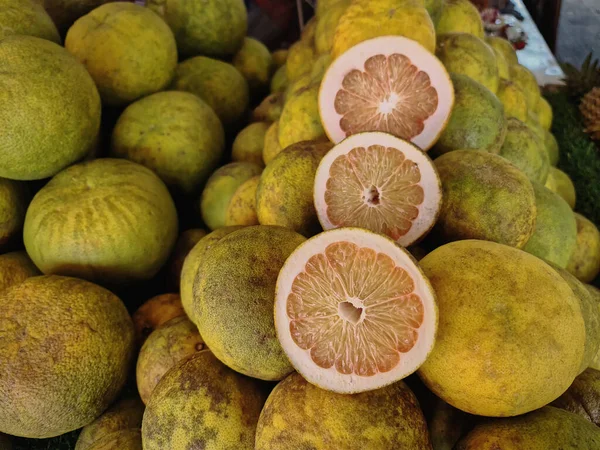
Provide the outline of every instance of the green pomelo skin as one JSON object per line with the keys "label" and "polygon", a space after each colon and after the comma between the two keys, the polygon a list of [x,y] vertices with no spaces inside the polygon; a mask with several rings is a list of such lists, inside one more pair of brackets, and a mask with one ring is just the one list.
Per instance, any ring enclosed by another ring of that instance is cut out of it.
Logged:
{"label": "green pomelo skin", "polygon": [[36,0],[0,0],[0,40],[8,36],[15,35],[23,35],[32,36],[51,41],[61,45],[61,39],[56,27],[51,18],[44,9],[41,3]]}
{"label": "green pomelo skin", "polygon": [[560,152],[558,144],[556,139],[553,134],[546,130],[544,135],[546,136],[544,142],[548,153],[551,166],[556,166],[560,158]]}
{"label": "green pomelo skin", "polygon": [[265,135],[271,124],[267,122],[257,122],[247,126],[237,135],[232,148],[232,161],[250,162],[260,166],[264,166],[262,155],[264,146]]}
{"label": "green pomelo skin", "polygon": [[498,51],[503,54],[508,65],[509,66],[518,64],[518,60],[515,49],[510,42],[506,39],[500,37],[492,36],[490,37],[486,37],[486,41],[490,46],[494,48]]}
{"label": "green pomelo skin", "polygon": [[262,93],[266,92],[268,88],[274,65],[272,56],[268,48],[261,42],[253,38],[245,37],[241,48],[234,56],[232,62],[233,64],[247,80],[249,87],[255,98]]}
{"label": "green pomelo skin", "polygon": [[29,257],[26,252],[22,251],[17,252],[11,252],[0,255],[0,292],[12,286],[19,284],[29,278],[41,274]]}

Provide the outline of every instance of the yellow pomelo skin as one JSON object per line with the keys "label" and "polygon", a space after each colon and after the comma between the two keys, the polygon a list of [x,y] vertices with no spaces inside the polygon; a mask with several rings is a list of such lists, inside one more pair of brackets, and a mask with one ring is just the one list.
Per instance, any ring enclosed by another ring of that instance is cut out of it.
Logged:
{"label": "yellow pomelo skin", "polygon": [[146,3],[148,7],[163,17],[174,33],[178,49],[184,57],[199,55],[222,57],[233,55],[242,47],[247,30],[247,12],[243,0],[204,0],[200,2],[181,0],[148,0]]}
{"label": "yellow pomelo skin", "polygon": [[249,92],[248,85],[244,77],[233,65],[215,59],[199,56],[184,61],[177,66],[175,77],[171,85],[172,89],[190,92],[196,95],[206,102],[217,114],[226,128],[232,126],[238,122],[248,109],[249,101]]}
{"label": "yellow pomelo skin", "polygon": [[331,6],[332,7],[324,11],[323,16],[318,19],[315,32],[315,47],[317,54],[329,54],[332,50],[335,31],[340,19],[352,2],[351,0],[340,0]]}
{"label": "yellow pomelo skin", "polygon": [[199,268],[207,251],[222,238],[228,234],[241,228],[238,226],[220,228],[210,233],[201,239],[193,248],[189,253],[184,262],[181,273],[180,291],[183,308],[188,317],[195,323],[193,304],[193,284]]}
{"label": "yellow pomelo skin", "polygon": [[324,136],[325,132],[321,122],[318,103],[319,89],[319,83],[314,83],[303,89],[300,89],[287,98],[280,118],[278,124],[278,137],[281,148],[285,148],[298,142],[316,139]]}
{"label": "yellow pomelo skin", "polygon": [[486,42],[495,49],[504,55],[506,61],[509,67],[512,65],[518,65],[518,60],[517,55],[515,50],[511,43],[506,39],[499,37],[491,36],[486,38]]}
{"label": "yellow pomelo skin", "polygon": [[39,275],[41,274],[24,250],[17,252],[11,252],[0,255],[0,292],[1,292],[10,287],[21,283],[28,278]]}
{"label": "yellow pomelo skin", "polygon": [[195,325],[186,317],[180,316],[165,323],[155,330],[148,338],[142,347],[137,360],[136,371],[136,379],[138,391],[144,404],[148,404],[153,390],[165,373],[181,361],[188,358],[196,353],[205,349],[204,343]]}
{"label": "yellow pomelo skin", "polygon": [[279,122],[277,121],[271,124],[267,131],[265,135],[262,156],[263,161],[266,166],[270,161],[271,161],[283,150],[279,142]]}
{"label": "yellow pomelo skin", "polygon": [[279,69],[280,68],[285,65],[286,61],[288,57],[288,50],[286,49],[280,49],[273,52],[272,55],[274,66]]}
{"label": "yellow pomelo skin", "polygon": [[575,250],[571,256],[567,265],[567,270],[583,282],[588,283],[594,280],[600,271],[600,233],[595,225],[581,214],[575,213],[575,217],[577,225],[577,238]]}
{"label": "yellow pomelo skin", "polygon": [[454,449],[459,450],[475,450],[518,449],[536,450],[559,449],[593,450],[600,447],[600,431],[595,425],[572,413],[548,406],[526,415],[509,419],[491,421],[479,425],[460,442]]}
{"label": "yellow pomelo skin", "polygon": [[438,221],[434,229],[436,234],[444,241],[450,241],[466,239],[479,239],[491,241],[518,248],[524,247],[534,231],[536,213],[535,198],[532,186],[524,173],[502,157],[483,152],[458,150],[444,155],[434,160],[442,185],[443,198],[442,207]]}
{"label": "yellow pomelo skin", "polygon": [[67,34],[65,41],[65,48],[85,65],[98,87],[103,103],[115,106],[122,106],[167,87],[173,77],[177,63],[177,48],[173,34],[166,23],[156,14],[149,9],[133,3],[118,2],[102,5],[76,21]]}
{"label": "yellow pomelo skin", "polygon": [[74,165],[58,174],[37,193],[30,205],[25,218],[24,239],[26,249],[30,257],[43,273],[67,275],[112,284],[123,284],[152,278],[166,262],[177,239],[178,221],[175,205],[164,183],[150,169],[126,160],[106,158]]}
{"label": "yellow pomelo skin", "polygon": [[144,405],[138,397],[125,398],[114,404],[96,420],[83,428],[76,443],[75,450],[88,450],[92,448],[96,442],[113,433],[141,427],[142,420],[144,409]]}
{"label": "yellow pomelo skin", "polygon": [[285,91],[289,82],[287,77],[286,68],[285,64],[277,69],[271,80],[270,89],[271,93],[277,93]]}
{"label": "yellow pomelo skin", "polygon": [[259,222],[263,225],[277,225],[291,229],[305,236],[309,237],[319,232],[321,228],[318,219],[313,200],[314,179],[319,163],[323,157],[333,146],[329,141],[303,141],[286,148],[269,163],[261,176],[256,195],[256,209]]}
{"label": "yellow pomelo skin", "polygon": [[292,45],[289,50],[288,56],[286,62],[286,76],[289,81],[294,81],[310,71],[311,65],[315,58],[314,49],[308,42],[301,40]]}
{"label": "yellow pomelo skin", "polygon": [[324,449],[367,449],[371,450],[408,449],[432,449],[425,421],[416,397],[402,381],[374,391],[352,395],[338,394],[323,390],[307,382],[297,373],[293,373],[277,385],[268,398],[258,422],[255,445],[255,450]]}
{"label": "yellow pomelo skin", "polygon": [[575,208],[576,198],[576,192],[572,181],[567,174],[554,167],[551,167],[548,179],[549,183],[547,181],[546,187],[563,198],[573,210]]}
{"label": "yellow pomelo skin", "polygon": [[547,264],[535,257],[517,249],[487,241],[466,240],[445,245],[433,251],[420,261],[420,265],[429,279],[437,295],[440,319],[436,343],[429,357],[419,370],[420,377],[434,393],[452,406],[473,414],[495,417],[515,416],[542,407],[555,399],[565,391],[579,372],[586,337],[585,326],[579,303],[569,285]]}
{"label": "yellow pomelo skin", "polygon": [[560,158],[560,152],[557,140],[551,132],[546,131],[544,140],[546,149],[548,153],[551,166],[556,166]]}
{"label": "yellow pomelo skin", "polygon": [[283,107],[283,103],[284,97],[283,93],[277,92],[266,97],[252,112],[252,120],[257,121],[268,122],[267,127],[269,123],[279,120]]}
{"label": "yellow pomelo skin", "polygon": [[598,426],[600,426],[600,371],[589,368],[577,377],[569,389],[560,397],[551,404],[553,406],[575,413]]}
{"label": "yellow pomelo skin", "polygon": [[267,90],[270,80],[274,65],[272,55],[266,46],[261,42],[253,38],[245,37],[241,48],[234,56],[232,62],[233,64],[247,80],[250,90],[256,95]]}
{"label": "yellow pomelo skin", "polygon": [[490,46],[494,52],[496,58],[498,69],[498,73],[501,80],[509,80],[510,78],[509,66],[504,55],[498,48]]}
{"label": "yellow pomelo skin", "polygon": [[314,44],[317,21],[316,17],[312,17],[304,26],[301,33],[300,40],[304,42],[308,45],[314,48]]}
{"label": "yellow pomelo skin", "polygon": [[0,373],[0,403],[5,405],[0,411],[0,432],[31,438],[44,438],[56,436],[80,428],[98,417],[114,400],[126,380],[134,348],[134,334],[132,322],[123,303],[110,291],[83,280],[56,276],[30,278],[0,293],[0,327],[3,331],[3,344],[0,348],[0,362],[3,369]]}
{"label": "yellow pomelo skin", "polygon": [[258,225],[259,223],[256,211],[256,192],[260,180],[260,176],[256,176],[251,178],[239,186],[232,197],[225,216],[225,226],[243,226]]}
{"label": "yellow pomelo skin", "polygon": [[8,36],[15,35],[27,35],[49,40],[61,45],[61,39],[54,23],[41,4],[34,0],[2,0],[0,3],[0,40]]}
{"label": "yellow pomelo skin", "polygon": [[10,36],[0,41],[0,58],[2,65],[0,76],[0,130],[0,177],[23,180],[33,180],[47,178],[84,157],[92,148],[97,137],[100,125],[100,98],[94,82],[83,66],[61,47],[51,42],[37,38],[21,36]]}
{"label": "yellow pomelo skin", "polygon": [[279,270],[287,258],[297,246],[305,241],[304,237],[291,230],[279,227],[258,225],[244,228],[227,235],[214,245],[205,255],[195,278],[193,293],[193,312],[192,317],[207,345],[219,360],[231,368],[245,375],[265,380],[280,380],[290,373],[293,369],[277,338],[274,322],[273,310],[276,282]]}
{"label": "yellow pomelo skin", "polygon": [[523,122],[527,122],[528,118],[528,109],[525,94],[514,82],[501,79],[499,83],[498,90],[496,94],[498,98],[503,104],[505,113],[507,118],[513,117]]}
{"label": "yellow pomelo skin", "polygon": [[133,315],[133,319],[136,337],[136,341],[140,347],[152,332],[161,325],[174,318],[185,315],[182,305],[182,302],[179,294],[172,293],[170,294],[163,294],[153,297],[145,302],[137,309]]}
{"label": "yellow pomelo skin", "polygon": [[260,166],[264,166],[262,155],[263,152],[265,136],[271,124],[267,122],[257,122],[249,125],[239,133],[234,141],[232,149],[232,160],[250,162]]}
{"label": "yellow pomelo skin", "polygon": [[203,220],[210,229],[214,230],[225,226],[225,221],[227,210],[232,198],[236,191],[244,182],[253,177],[261,174],[262,168],[257,164],[245,162],[234,162],[226,165],[215,171],[206,184],[200,200],[200,207]]}
{"label": "yellow pomelo skin", "polygon": [[453,33],[454,32],[468,33],[483,39],[484,37],[484,28],[478,9],[468,0],[445,0],[441,15],[436,27],[437,34]]}
{"label": "yellow pomelo skin", "polygon": [[155,389],[145,412],[142,427],[144,450],[188,450],[195,447],[208,450],[229,449],[249,450],[253,448],[256,425],[266,397],[257,381],[237,374],[217,360],[209,350],[205,350],[178,364],[164,376]]}
{"label": "yellow pomelo skin", "polygon": [[169,281],[171,286],[178,292],[180,288],[181,271],[186,257],[194,247],[199,240],[206,236],[207,232],[202,229],[189,229],[180,234],[179,238],[176,242],[175,247],[171,255],[168,263]]}
{"label": "yellow pomelo skin", "polygon": [[141,431],[138,427],[129,429],[118,431],[105,436],[94,443],[88,450],[143,450]]}
{"label": "yellow pomelo skin", "polygon": [[221,159],[225,145],[225,136],[223,127],[218,117],[206,103],[193,94],[185,92],[168,91],[154,94],[144,98],[128,106],[120,117],[113,131],[111,150],[111,156],[128,159],[151,169],[173,190],[187,194],[197,192],[204,184]]}
{"label": "yellow pomelo skin", "polygon": [[553,112],[551,107],[547,100],[543,97],[539,98],[535,111],[539,122],[543,129],[547,131],[551,129],[553,117]]}
{"label": "yellow pomelo skin", "polygon": [[493,50],[482,39],[467,33],[449,33],[438,36],[436,55],[441,61],[449,72],[465,75],[486,87],[495,94],[498,90],[499,78],[498,64]]}
{"label": "yellow pomelo skin", "polygon": [[333,60],[358,43],[377,37],[389,35],[399,35],[416,41],[432,53],[435,52],[436,39],[433,22],[421,2],[417,0],[354,0],[350,6],[341,17],[335,32],[331,55]]}
{"label": "yellow pomelo skin", "polygon": [[553,263],[562,268],[566,268],[571,257],[576,247],[577,233],[577,227],[574,214],[563,198],[538,183],[532,183],[535,193],[537,214],[534,233],[522,250]]}
{"label": "yellow pomelo skin", "polygon": [[510,75],[511,79],[525,94],[529,112],[531,113],[536,111],[538,102],[541,97],[540,90],[535,77],[531,71],[521,65],[510,65]]}
{"label": "yellow pomelo skin", "polygon": [[11,247],[21,235],[28,201],[30,197],[26,186],[24,183],[3,178],[0,178],[0,250],[5,250]]}

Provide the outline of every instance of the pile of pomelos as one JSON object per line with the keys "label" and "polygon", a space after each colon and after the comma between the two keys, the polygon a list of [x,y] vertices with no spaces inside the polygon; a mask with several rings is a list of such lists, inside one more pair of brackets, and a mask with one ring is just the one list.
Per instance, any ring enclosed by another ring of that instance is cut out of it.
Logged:
{"label": "pile of pomelos", "polygon": [[485,37],[478,11],[468,0],[317,0],[315,15],[289,50],[271,51],[247,34],[247,14],[243,0],[149,0],[142,4],[101,0],[0,0],[0,449],[28,448],[26,438],[53,438],[79,429],[76,450],[184,450],[600,449],[600,291],[590,285],[600,271],[600,233],[594,224],[576,212],[574,183],[556,167],[561,155],[551,131],[552,113],[532,73],[520,65],[509,41]]}

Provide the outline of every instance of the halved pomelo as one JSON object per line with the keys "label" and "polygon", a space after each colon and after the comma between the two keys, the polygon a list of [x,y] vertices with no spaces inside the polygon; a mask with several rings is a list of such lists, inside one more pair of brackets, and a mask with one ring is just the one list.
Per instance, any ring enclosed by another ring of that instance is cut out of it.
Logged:
{"label": "halved pomelo", "polygon": [[364,132],[346,138],[326,154],[317,169],[314,186],[314,202],[320,223],[324,230],[342,227],[356,227],[365,228],[388,236],[406,248],[428,233],[435,223],[441,209],[442,193],[440,178],[431,159],[415,145],[386,133],[376,132]]}
{"label": "halved pomelo", "polygon": [[321,85],[319,99],[319,110],[323,126],[330,140],[336,143],[351,135],[367,131],[383,131],[412,142],[427,151],[436,141],[447,124],[454,101],[454,90],[449,75],[441,62],[417,42],[400,36],[386,36],[365,41],[351,48],[335,60],[327,71]]}
{"label": "halved pomelo", "polygon": [[430,283],[408,252],[386,237],[360,228],[341,228],[321,233],[302,244],[290,255],[280,272],[276,286],[275,323],[279,340],[291,363],[306,380],[324,389],[341,393],[355,393],[376,389],[397,381],[414,372],[425,360],[433,347],[437,326],[437,307]]}

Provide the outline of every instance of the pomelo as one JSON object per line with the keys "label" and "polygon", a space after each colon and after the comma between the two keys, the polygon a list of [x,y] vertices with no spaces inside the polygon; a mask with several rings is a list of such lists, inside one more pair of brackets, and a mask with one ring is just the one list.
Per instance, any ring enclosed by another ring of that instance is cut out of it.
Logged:
{"label": "pomelo", "polygon": [[438,317],[434,291],[419,267],[409,253],[387,237],[359,228],[340,228],[319,234],[298,247],[285,262],[277,280],[275,311],[275,324],[279,340],[292,365],[309,382],[325,390],[348,394],[374,390],[392,384],[414,372],[427,359],[435,340]]}
{"label": "pomelo", "polygon": [[93,80],[83,66],[71,55],[61,47],[49,41],[27,36],[10,36],[0,40],[0,58],[2,65],[0,76],[0,130],[0,177],[23,180],[34,180],[47,178],[81,159],[92,149],[99,131],[101,107],[99,95]]}
{"label": "pomelo", "polygon": [[511,79],[525,94],[529,112],[531,113],[536,110],[538,101],[541,97],[540,90],[534,75],[530,70],[519,64],[510,66],[510,75]]}
{"label": "pomelo", "polygon": [[124,106],[142,97],[166,88],[173,78],[177,62],[177,49],[175,39],[167,24],[156,14],[149,9],[137,4],[124,2],[104,4],[77,20],[68,32],[65,41],[65,47],[71,53],[85,66],[98,87],[103,103],[114,106]]}
{"label": "pomelo", "polygon": [[281,115],[284,104],[284,97],[283,93],[278,92],[265,97],[261,103],[252,111],[252,120],[271,123],[278,120]]}
{"label": "pomelo", "polygon": [[479,12],[473,3],[468,0],[444,0],[444,4],[442,10],[440,18],[436,25],[436,33],[441,34],[458,32],[471,34],[482,39],[485,37],[483,23]]}
{"label": "pomelo", "polygon": [[30,196],[26,184],[23,182],[0,178],[0,250],[6,250],[15,245],[20,240],[24,222],[27,206]]}
{"label": "pomelo", "polygon": [[258,185],[261,177],[257,175],[247,180],[239,186],[233,195],[227,209],[225,217],[225,226],[242,226],[259,225],[256,209],[256,194]]}
{"label": "pomelo", "polygon": [[0,327],[3,331],[3,344],[0,348],[0,359],[3,368],[0,374],[0,403],[5,406],[0,409],[0,432],[31,438],[44,438],[56,436],[80,428],[97,418],[113,401],[125,383],[134,348],[134,334],[132,321],[120,299],[107,290],[89,282],[73,278],[53,276],[31,278],[0,293]]}
{"label": "pomelo", "polygon": [[253,449],[255,432],[260,413],[266,397],[257,381],[240,375],[231,370],[216,359],[210,351],[205,350],[182,362],[169,371],[161,380],[155,389],[144,414],[142,432],[144,450],[189,450],[195,448],[202,449]]}
{"label": "pomelo", "polygon": [[366,131],[377,131],[386,132],[412,142],[424,150],[430,149],[446,126],[454,101],[454,91],[448,74],[439,60],[419,44],[406,38],[397,36],[386,36],[362,42],[346,52],[331,64],[322,82],[319,98],[319,108],[321,120],[330,139],[335,143],[350,135]]}
{"label": "pomelo", "polygon": [[283,65],[277,69],[274,74],[271,80],[270,85],[270,89],[271,93],[276,93],[281,92],[285,90],[289,82],[287,76],[286,69],[285,65]]}
{"label": "pomelo", "polygon": [[577,226],[577,237],[575,249],[570,258],[567,265],[567,270],[584,283],[589,283],[593,281],[600,271],[600,233],[594,223],[589,220],[580,214],[574,213]]}
{"label": "pomelo", "polygon": [[526,97],[522,90],[513,82],[501,79],[499,83],[498,90],[496,94],[498,98],[503,104],[505,113],[507,118],[513,117],[523,122],[527,122],[528,116],[528,111]]}
{"label": "pomelo", "polygon": [[543,129],[550,130],[552,125],[553,117],[553,112],[551,107],[547,100],[542,96],[538,100],[535,110],[539,122]]}
{"label": "pomelo", "polygon": [[544,143],[548,153],[551,166],[556,166],[560,158],[560,151],[557,140],[551,132],[547,131],[546,130],[545,135]]}
{"label": "pomelo", "polygon": [[405,448],[426,450],[432,448],[424,418],[415,395],[402,381],[379,390],[355,395],[345,395],[324,391],[310,384],[295,372],[278,384],[268,398],[258,422],[255,446],[255,450],[324,449],[357,449],[384,450]]}
{"label": "pomelo", "polygon": [[405,141],[388,134],[377,132],[366,132],[351,136],[338,144],[324,156],[316,172],[314,187],[314,203],[320,223],[325,230],[343,227],[360,227],[386,235],[405,247],[411,245],[428,233],[438,218],[442,201],[441,184],[437,170],[428,156],[417,147]]}
{"label": "pomelo", "polygon": [[233,143],[232,152],[232,161],[239,161],[250,162],[260,166],[264,166],[262,154],[263,152],[265,136],[271,124],[268,122],[256,122],[249,125],[239,132]]}
{"label": "pomelo", "polygon": [[44,274],[61,274],[113,284],[120,284],[151,279],[167,260],[177,238],[178,219],[173,201],[165,185],[153,172],[142,166],[126,160],[116,159],[100,159],[75,165],[59,173],[36,194],[27,211],[24,228],[24,241],[28,254]]}
{"label": "pomelo", "polygon": [[424,0],[424,5],[428,12],[433,22],[434,26],[436,26],[441,18],[442,12],[444,8],[444,0]]}
{"label": "pomelo", "polygon": [[582,417],[600,427],[600,371],[591,368],[586,370],[578,376],[566,392],[553,402],[552,406],[569,411]]}
{"label": "pomelo", "polygon": [[571,179],[566,173],[555,167],[550,167],[548,180],[551,182],[546,184],[546,187],[560,196],[568,203],[572,210],[575,208],[576,200],[576,193],[574,185]]}
{"label": "pomelo", "polygon": [[493,242],[473,240],[465,240],[444,245],[433,251],[420,261],[421,267],[430,280],[437,296],[440,320],[438,337],[432,353],[419,370],[420,377],[435,394],[454,407],[473,414],[496,417],[516,416],[539,408],[558,398],[570,385],[579,371],[585,342],[585,325],[578,300],[569,286],[551,267],[539,259],[522,251]]}
{"label": "pomelo", "polygon": [[285,65],[286,61],[287,60],[289,51],[286,49],[279,49],[272,52],[272,54],[273,62],[276,68],[280,68]]}
{"label": "pomelo", "polygon": [[200,207],[203,219],[207,226],[212,230],[225,226],[225,221],[227,210],[232,198],[236,191],[244,182],[253,177],[261,174],[262,170],[261,166],[253,163],[245,162],[233,162],[221,167],[211,175],[202,193],[200,201]]}
{"label": "pomelo", "polygon": [[21,283],[28,278],[39,275],[41,274],[35,265],[24,251],[16,251],[14,252],[6,253],[0,256],[0,292],[1,292],[8,288]]}
{"label": "pomelo", "polygon": [[126,108],[119,118],[112,134],[111,156],[125,158],[147,167],[155,172],[172,190],[187,194],[195,193],[200,189],[217,166],[224,152],[225,136],[221,122],[210,106],[193,94],[186,92],[169,91],[154,94],[137,101]]}
{"label": "pomelo", "polygon": [[245,36],[242,46],[232,59],[232,63],[247,80],[250,91],[256,96],[267,91],[273,70],[274,66],[272,56],[269,50],[263,43],[256,39]]}
{"label": "pomelo", "polygon": [[313,201],[313,192],[317,167],[325,154],[332,148],[332,144],[326,141],[302,141],[286,148],[277,155],[267,166],[261,175],[256,194],[256,209],[259,222],[263,225],[276,225],[286,227],[306,236],[311,236],[320,231],[319,222]]}
{"label": "pomelo", "polygon": [[148,7],[163,17],[166,22],[173,30],[179,51],[185,57],[200,55],[219,57],[232,56],[242,47],[248,26],[248,20],[246,8],[243,0],[204,0],[200,2],[193,2],[182,0],[148,0],[146,3]]}
{"label": "pomelo", "polygon": [[52,19],[44,9],[43,5],[36,0],[0,0],[0,40],[8,36],[15,35],[24,35],[37,37],[61,44],[61,39],[57,29]]}
{"label": "pomelo", "polygon": [[506,61],[504,54],[499,50],[497,48],[491,47],[495,54],[498,68],[498,73],[501,80],[510,80],[510,75],[508,63]]}
{"label": "pomelo", "polygon": [[577,228],[575,216],[571,209],[564,199],[538,183],[532,183],[535,193],[537,214],[534,232],[522,250],[554,263],[561,268],[566,268],[571,257],[576,248],[577,234]]}
{"label": "pomelo", "polygon": [[118,431],[105,436],[94,443],[88,450],[143,450],[141,431],[138,427],[129,429]]}
{"label": "pomelo", "polygon": [[55,23],[60,35],[64,36],[75,21],[101,5],[112,0],[36,0],[42,4],[47,12]]}
{"label": "pomelo", "polygon": [[317,17],[311,17],[306,23],[301,26],[301,31],[300,40],[313,47],[314,48],[315,33],[316,33]]}
{"label": "pomelo", "polygon": [[169,280],[172,287],[178,292],[180,288],[181,271],[186,257],[194,247],[199,240],[206,236],[207,232],[203,229],[189,229],[180,234],[168,263],[169,273]]}
{"label": "pomelo", "polygon": [[483,40],[471,34],[465,33],[449,33],[438,35],[436,55],[444,65],[448,71],[454,74],[460,74],[465,75],[484,86],[494,93],[497,93],[500,78],[497,60],[496,56],[492,48],[486,44]]}
{"label": "pomelo", "polygon": [[134,325],[137,343],[141,346],[152,332],[161,325],[176,317],[185,316],[185,312],[182,305],[181,295],[174,293],[162,294],[151,298],[141,305],[134,313],[132,317]]}
{"label": "pomelo", "polygon": [[319,83],[313,83],[304,89],[300,89],[292,94],[287,98],[280,117],[278,121],[278,138],[280,146],[284,148],[302,141],[310,140],[319,138],[325,134],[319,113],[319,105],[318,101],[319,93]]}
{"label": "pomelo", "polygon": [[315,58],[314,47],[305,41],[299,40],[290,47],[285,66],[286,68],[286,77],[290,82],[298,79],[302,76],[310,72],[311,65]]}
{"label": "pomelo", "polygon": [[518,60],[516,52],[511,42],[506,39],[502,37],[494,36],[489,36],[485,38],[487,43],[493,48],[502,53],[509,67],[518,64]]}
{"label": "pomelo", "polygon": [[265,166],[271,161],[283,150],[279,142],[279,122],[275,120],[269,127],[265,135],[262,154],[262,158]]}
{"label": "pomelo", "polygon": [[318,18],[318,19],[315,31],[315,47],[317,54],[330,54],[332,49],[336,28],[342,16],[351,4],[353,0],[339,0],[328,9],[324,11],[322,16]]}

